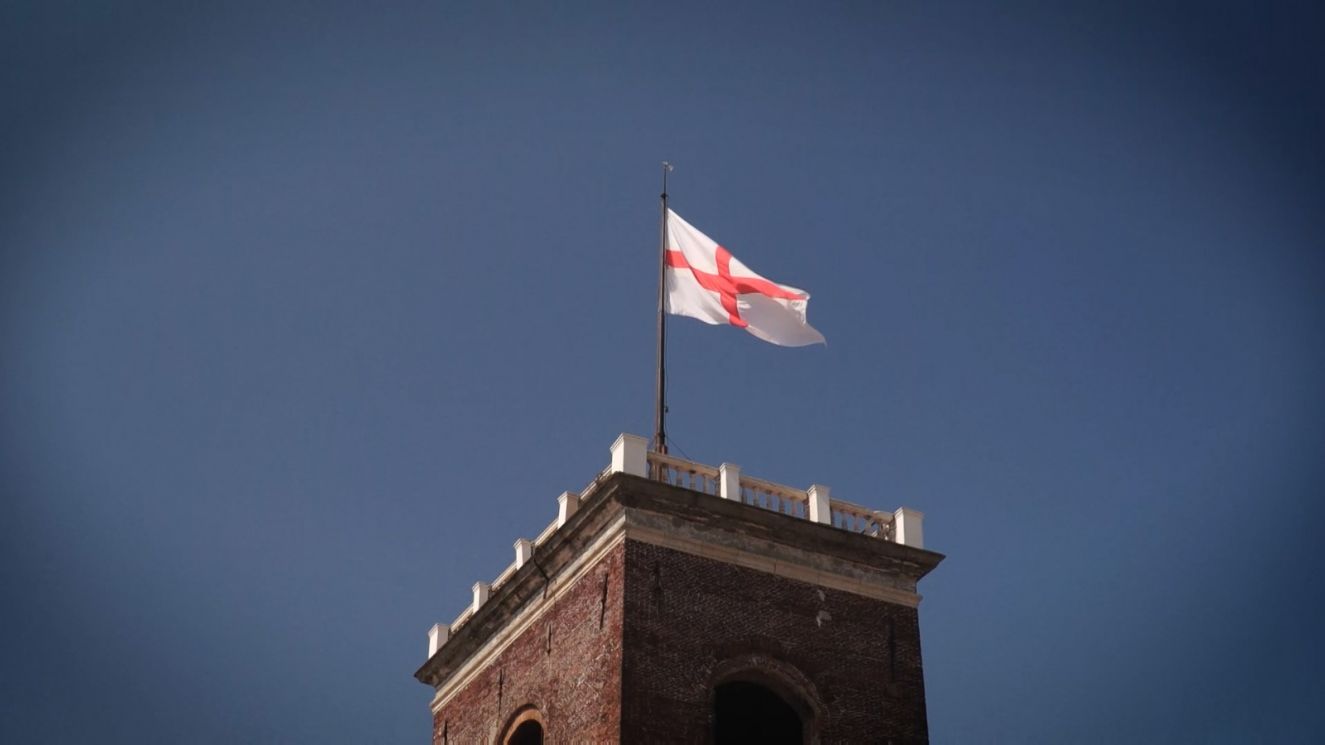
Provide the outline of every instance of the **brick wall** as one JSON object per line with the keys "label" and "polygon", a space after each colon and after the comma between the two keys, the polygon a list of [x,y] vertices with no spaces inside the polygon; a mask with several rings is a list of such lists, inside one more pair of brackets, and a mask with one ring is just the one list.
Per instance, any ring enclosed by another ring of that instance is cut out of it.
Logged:
{"label": "brick wall", "polygon": [[815,721],[818,742],[926,744],[927,734],[917,612],[913,609],[627,539],[583,576],[434,717],[434,745],[493,743],[511,718],[530,704],[543,714],[548,742],[704,743],[712,740],[712,688],[722,676],[750,669],[800,696]]}
{"label": "brick wall", "polygon": [[622,699],[622,742],[705,742],[712,738],[712,691],[715,679],[742,667],[767,667],[772,677],[790,681],[792,690],[800,690],[819,712],[817,732],[819,742],[915,744],[928,742],[917,612],[911,608],[800,582],[636,541],[627,541]]}
{"label": "brick wall", "polygon": [[534,705],[543,715],[548,743],[591,742],[617,742],[620,729],[620,688],[623,579],[623,546],[618,546],[575,582],[548,610],[434,716],[434,745],[453,745],[494,742],[507,722],[527,705]]}

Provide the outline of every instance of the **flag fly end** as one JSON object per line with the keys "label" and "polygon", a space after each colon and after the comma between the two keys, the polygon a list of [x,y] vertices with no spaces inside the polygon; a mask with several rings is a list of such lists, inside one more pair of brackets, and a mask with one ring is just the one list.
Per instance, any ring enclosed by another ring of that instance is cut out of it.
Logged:
{"label": "flag fly end", "polygon": [[720,245],[685,221],[669,208],[666,212],[666,246],[663,259],[665,294],[661,299],[661,306],[668,313],[687,316],[714,325],[730,325],[744,329],[761,340],[784,346],[802,346],[827,342],[822,334],[807,323],[806,312],[810,295],[803,290],[771,281],[755,272]]}

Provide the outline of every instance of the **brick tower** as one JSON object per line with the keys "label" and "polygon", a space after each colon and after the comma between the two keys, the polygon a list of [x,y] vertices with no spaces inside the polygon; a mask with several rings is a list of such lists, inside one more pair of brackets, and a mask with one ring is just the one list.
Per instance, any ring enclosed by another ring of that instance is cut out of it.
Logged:
{"label": "brick tower", "polygon": [[905,508],[884,514],[833,498],[823,485],[799,490],[744,476],[731,463],[715,468],[648,451],[645,439],[623,434],[613,446],[611,464],[582,493],[562,493],[556,519],[534,540],[516,540],[514,562],[491,583],[475,583],[472,603],[452,624],[436,624],[429,633],[429,659],[414,675],[433,689],[434,745],[599,742],[654,743],[924,743],[928,740],[915,585],[944,558],[922,548],[921,513]]}

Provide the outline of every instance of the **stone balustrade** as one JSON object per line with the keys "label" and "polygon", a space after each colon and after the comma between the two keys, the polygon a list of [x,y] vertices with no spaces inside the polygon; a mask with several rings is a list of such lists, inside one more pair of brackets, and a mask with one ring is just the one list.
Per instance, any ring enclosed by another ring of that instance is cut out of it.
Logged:
{"label": "stone balustrade", "polygon": [[[803,490],[743,475],[737,466],[727,463],[715,468],[669,455],[649,452],[645,444],[646,471],[642,475],[665,483],[706,493],[726,499],[735,499],[744,503],[795,517],[829,524],[841,529],[923,548],[920,542],[922,514],[908,508],[901,508],[892,513],[878,511],[840,499],[830,498],[828,486],[815,485]],[[639,448],[642,437],[633,442],[623,438],[632,437],[624,434],[613,448]],[[900,522],[909,522],[911,540],[899,540],[896,528]],[[623,456],[621,462],[628,462],[629,458]]]}
{"label": "stone balustrade", "polygon": [[557,517],[531,541],[523,538],[516,540],[514,561],[490,583],[475,582],[472,603],[451,623],[434,625],[428,634],[430,658],[521,566],[535,558],[539,549],[577,510],[581,499],[589,494],[604,479],[616,473],[624,473],[650,479],[809,521],[917,548],[923,548],[923,513],[903,506],[892,512],[882,512],[832,497],[827,486],[815,484],[803,490],[744,475],[738,466],[727,462],[715,467],[664,454],[648,452],[648,440],[637,435],[621,434],[612,446],[610,465],[580,492],[564,492],[558,498]]}

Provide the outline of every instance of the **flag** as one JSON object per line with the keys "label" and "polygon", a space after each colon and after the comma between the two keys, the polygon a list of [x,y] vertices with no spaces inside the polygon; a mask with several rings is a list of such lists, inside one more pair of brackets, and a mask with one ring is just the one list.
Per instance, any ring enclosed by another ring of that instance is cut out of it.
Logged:
{"label": "flag", "polygon": [[807,323],[806,316],[809,295],[803,290],[769,281],[744,265],[727,250],[689,224],[669,208],[667,214],[668,241],[665,265],[665,310],[669,313],[691,317],[712,325],[729,324],[745,330],[764,341],[784,346],[802,346],[826,342],[822,335]]}

